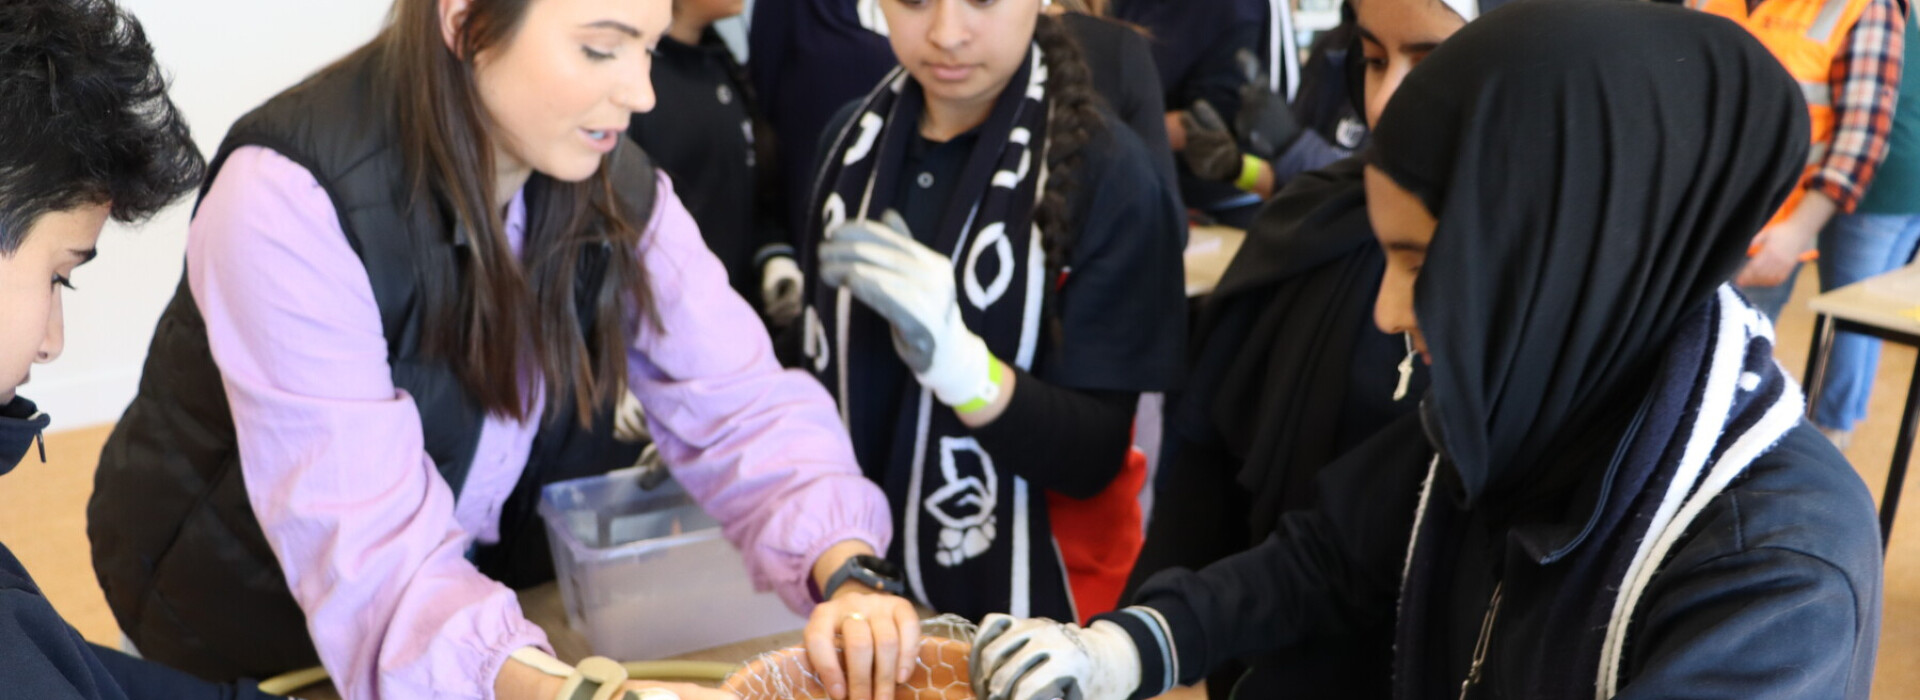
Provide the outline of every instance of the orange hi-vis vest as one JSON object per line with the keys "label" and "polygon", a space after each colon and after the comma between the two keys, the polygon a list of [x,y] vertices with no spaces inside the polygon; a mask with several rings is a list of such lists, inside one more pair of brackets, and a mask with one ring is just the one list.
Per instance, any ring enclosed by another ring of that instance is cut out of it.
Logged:
{"label": "orange hi-vis vest", "polygon": [[1811,146],[1806,167],[1800,183],[1768,224],[1778,223],[1791,215],[1804,197],[1809,179],[1826,159],[1837,127],[1832,85],[1829,79],[1833,63],[1842,52],[1853,28],[1865,11],[1869,0],[1764,0],[1750,13],[1744,0],[1688,0],[1689,7],[1725,17],[1741,24],[1765,45],[1800,85],[1811,119]]}

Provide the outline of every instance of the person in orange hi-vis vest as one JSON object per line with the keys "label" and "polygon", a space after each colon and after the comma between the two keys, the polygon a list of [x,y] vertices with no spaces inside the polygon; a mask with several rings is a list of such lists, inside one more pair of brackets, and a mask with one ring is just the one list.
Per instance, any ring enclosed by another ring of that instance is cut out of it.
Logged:
{"label": "person in orange hi-vis vest", "polygon": [[1836,214],[1854,211],[1886,153],[1898,88],[1902,57],[1900,45],[1906,10],[1900,0],[1686,0],[1689,7],[1726,17],[1744,26],[1769,49],[1800,84],[1811,118],[1812,144],[1802,182],[1753,242],[1749,263],[1734,281],[1754,304],[1775,320],[1790,296],[1800,263],[1817,259],[1816,241],[1819,231]]}

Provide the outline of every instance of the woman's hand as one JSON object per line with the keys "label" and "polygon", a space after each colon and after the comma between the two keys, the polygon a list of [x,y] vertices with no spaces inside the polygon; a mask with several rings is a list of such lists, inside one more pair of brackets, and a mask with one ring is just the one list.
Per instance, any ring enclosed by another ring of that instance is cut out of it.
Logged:
{"label": "woman's hand", "polygon": [[[907,682],[916,669],[920,640],[920,624],[917,612],[907,598],[875,592],[856,582],[848,582],[840,587],[832,599],[816,607],[804,631],[804,641],[809,660],[831,696],[837,700],[892,700],[895,696],[895,685]],[[835,643],[836,635],[843,642],[845,664]]]}

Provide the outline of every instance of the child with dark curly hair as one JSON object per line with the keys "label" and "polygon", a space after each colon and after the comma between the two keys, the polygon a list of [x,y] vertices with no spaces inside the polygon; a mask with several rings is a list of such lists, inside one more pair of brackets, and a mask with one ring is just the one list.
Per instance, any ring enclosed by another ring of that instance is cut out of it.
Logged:
{"label": "child with dark curly hair", "polygon": [[[109,0],[40,0],[0,4],[0,475],[23,459],[50,419],[14,391],[26,382],[31,365],[53,361],[63,349],[62,293],[75,269],[95,257],[97,239],[108,218],[127,223],[146,218],[198,185],[206,167],[180,115],[166,95],[167,85],[139,23]],[[0,697],[65,698],[267,698],[249,685],[214,685],[178,671],[89,644],[61,618],[14,556],[0,545],[0,688]]]}

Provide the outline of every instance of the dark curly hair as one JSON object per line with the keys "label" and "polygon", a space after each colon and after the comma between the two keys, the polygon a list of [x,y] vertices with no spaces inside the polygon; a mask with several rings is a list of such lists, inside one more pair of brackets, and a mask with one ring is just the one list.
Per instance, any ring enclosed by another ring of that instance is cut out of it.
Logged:
{"label": "dark curly hair", "polygon": [[12,255],[40,215],[90,205],[110,204],[112,218],[125,223],[142,220],[198,186],[206,165],[175,105],[167,98],[167,84],[139,22],[110,0],[0,1],[0,254]]}

